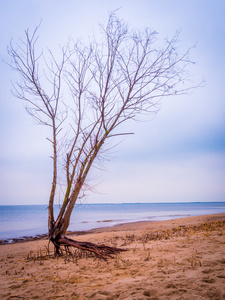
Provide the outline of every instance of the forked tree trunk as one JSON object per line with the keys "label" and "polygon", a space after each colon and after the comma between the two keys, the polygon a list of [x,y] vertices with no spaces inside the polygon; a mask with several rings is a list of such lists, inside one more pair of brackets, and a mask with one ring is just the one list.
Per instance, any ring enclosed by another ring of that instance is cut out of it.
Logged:
{"label": "forked tree trunk", "polygon": [[[52,226],[50,231],[49,229],[49,240],[54,244],[55,255],[63,255],[63,249],[67,253],[71,253],[70,248],[76,248],[82,251],[85,251],[93,254],[100,259],[107,260],[107,258],[111,258],[115,255],[127,250],[121,248],[111,247],[103,244],[99,245],[94,243],[86,242],[82,242],[74,240],[66,236],[66,232],[68,228],[70,223],[70,219],[72,211],[80,192],[84,179],[83,179],[74,191],[75,192],[71,195],[75,198],[68,200],[71,205],[67,207],[67,209],[64,214],[61,210],[59,216],[56,222]],[[51,214],[52,216],[52,211]]]}

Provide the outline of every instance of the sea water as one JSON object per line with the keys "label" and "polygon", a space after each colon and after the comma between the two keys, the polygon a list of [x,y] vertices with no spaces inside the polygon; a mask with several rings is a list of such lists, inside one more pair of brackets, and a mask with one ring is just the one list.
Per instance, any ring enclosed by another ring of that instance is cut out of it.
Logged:
{"label": "sea water", "polygon": [[[73,212],[68,230],[73,231],[84,231],[96,228],[139,221],[153,221],[166,220],[192,216],[221,213],[225,213],[225,202],[202,202],[200,203],[136,203],[132,204],[128,203],[120,204],[87,204],[77,205]],[[5,239],[9,240],[15,238],[19,238],[25,236],[34,236],[48,233],[47,232],[48,209],[46,205],[18,205],[16,206],[0,206],[0,239]],[[59,207],[55,205],[55,216],[59,211]]]}

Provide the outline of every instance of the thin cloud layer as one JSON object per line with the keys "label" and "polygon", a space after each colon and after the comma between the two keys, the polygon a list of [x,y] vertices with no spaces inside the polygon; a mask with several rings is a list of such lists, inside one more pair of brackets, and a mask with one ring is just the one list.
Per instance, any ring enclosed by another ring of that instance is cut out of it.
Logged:
{"label": "thin cloud layer", "polygon": [[[172,36],[176,30],[181,30],[180,48],[184,50],[198,42],[192,53],[193,60],[197,62],[191,70],[194,82],[200,82],[204,76],[206,83],[203,88],[196,89],[186,96],[163,99],[159,113],[151,120],[138,123],[128,123],[127,130],[136,134],[127,138],[111,152],[112,161],[106,164],[106,171],[93,170],[90,176],[99,193],[89,193],[88,202],[154,202],[225,201],[225,192],[223,180],[225,176],[225,117],[224,81],[225,43],[224,39],[225,25],[224,15],[225,1],[181,1],[175,0],[145,1],[121,1],[117,0],[110,2],[101,0],[95,1],[53,1],[47,0],[43,2],[11,0],[1,4],[1,21],[0,34],[1,38],[0,55],[3,60],[9,60],[6,50],[11,38],[16,40],[23,37],[25,28],[32,30],[42,21],[39,33],[40,47],[46,47],[57,51],[57,46],[66,43],[69,37],[87,39],[93,32],[97,35],[99,23],[106,23],[108,16],[108,12],[119,8],[118,16],[128,22],[131,27],[150,27],[158,31],[161,38]],[[47,204],[52,172],[51,167],[51,148],[46,139],[47,133],[46,128],[35,125],[23,108],[23,103],[11,95],[11,80],[17,80],[17,75],[1,60],[0,119],[0,138],[1,142],[0,157],[0,204]]]}

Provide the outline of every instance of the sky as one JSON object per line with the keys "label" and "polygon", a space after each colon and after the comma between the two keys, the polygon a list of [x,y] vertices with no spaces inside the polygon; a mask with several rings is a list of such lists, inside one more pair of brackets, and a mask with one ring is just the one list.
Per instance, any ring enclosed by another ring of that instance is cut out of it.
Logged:
{"label": "sky", "polygon": [[159,33],[160,38],[172,37],[176,31],[180,29],[180,48],[185,49],[197,43],[190,56],[196,63],[191,70],[195,83],[205,79],[204,87],[195,89],[188,95],[167,98],[162,101],[161,108],[156,117],[148,121],[129,124],[129,129],[136,134],[129,136],[115,148],[109,161],[106,162],[104,170],[94,171],[93,176],[94,180],[89,183],[95,186],[96,192],[89,193],[85,203],[190,202],[216,202],[225,201],[225,69],[225,0],[169,0],[68,0],[64,1],[54,0],[39,1],[35,0],[0,0],[0,140],[0,205],[39,204],[47,204],[50,190],[52,172],[51,149],[46,137],[46,128],[35,125],[31,118],[26,114],[23,103],[11,94],[11,81],[18,79],[16,75],[3,61],[8,60],[7,49],[11,39],[16,41],[24,36],[24,30],[28,28],[32,30],[42,21],[39,33],[41,46],[50,48],[53,52],[61,45],[67,42],[68,38],[86,38],[98,32],[99,24],[106,23],[110,11],[118,9],[117,15],[134,28],[150,27]]}

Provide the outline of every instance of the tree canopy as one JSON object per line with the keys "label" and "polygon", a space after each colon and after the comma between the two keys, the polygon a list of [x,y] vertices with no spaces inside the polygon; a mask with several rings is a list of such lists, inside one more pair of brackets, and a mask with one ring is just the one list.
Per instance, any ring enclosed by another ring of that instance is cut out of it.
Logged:
{"label": "tree canopy", "polygon": [[[47,50],[47,55],[43,51],[37,54],[38,32],[38,26],[31,34],[29,30],[25,30],[25,40],[21,40],[15,47],[12,42],[7,50],[12,60],[11,67],[19,74],[20,78],[14,85],[13,93],[17,97],[25,101],[28,114],[38,123],[50,128],[52,135],[47,137],[52,146],[53,174],[48,206],[49,214],[48,223],[49,237],[59,251],[60,245],[79,246],[64,237],[69,226],[71,214],[77,200],[81,195],[86,186],[87,176],[94,163],[99,162],[107,149],[107,141],[114,139],[122,135],[126,135],[132,132],[121,132],[121,124],[130,120],[137,120],[141,114],[157,113],[160,102],[164,97],[179,95],[186,93],[193,87],[190,81],[188,66],[193,63],[189,58],[190,48],[184,53],[180,53],[177,47],[179,35],[177,32],[170,40],[159,41],[157,32],[146,28],[142,30],[132,30],[112,12],[106,25],[100,27],[101,39],[94,38],[85,44],[78,40],[70,40],[65,46],[60,48],[61,58],[56,57],[51,50]],[[55,220],[54,214],[54,204],[58,191],[58,184],[63,185],[64,196],[60,212]],[[99,249],[92,251],[100,255]]]}

